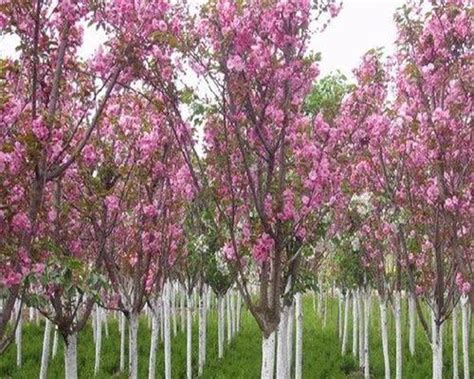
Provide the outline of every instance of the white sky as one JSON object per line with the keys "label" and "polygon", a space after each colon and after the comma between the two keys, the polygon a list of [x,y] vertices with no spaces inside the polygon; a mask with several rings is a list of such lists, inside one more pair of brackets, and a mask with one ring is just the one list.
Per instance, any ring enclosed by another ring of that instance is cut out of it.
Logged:
{"label": "white sky", "polygon": [[387,53],[392,52],[396,35],[396,31],[393,16],[397,8],[404,4],[404,0],[343,0],[344,4],[338,16],[334,19],[323,33],[315,36],[311,44],[311,48],[322,53],[322,58],[320,64],[321,75],[325,75],[338,69],[350,78],[353,69],[359,65],[361,56],[370,49],[376,47],[384,47]]}
{"label": "white sky", "polygon": [[[350,77],[353,68],[359,65],[361,56],[368,50],[375,47],[385,47],[388,53],[392,51],[396,33],[393,17],[395,10],[405,2],[401,0],[344,0],[344,5],[339,15],[334,19],[323,33],[315,35],[311,43],[312,50],[322,52],[322,59],[320,65],[321,75],[325,75],[338,69]],[[104,40],[104,36],[94,30],[86,30],[84,37],[84,44],[80,52],[82,56],[90,56]],[[16,55],[14,50],[17,43],[15,38],[7,37],[0,39],[0,57]]]}

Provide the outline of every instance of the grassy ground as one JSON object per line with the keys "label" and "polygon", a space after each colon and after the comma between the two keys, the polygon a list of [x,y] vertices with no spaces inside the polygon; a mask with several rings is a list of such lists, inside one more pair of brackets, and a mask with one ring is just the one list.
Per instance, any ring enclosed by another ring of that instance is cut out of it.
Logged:
{"label": "grassy ground", "polygon": [[[360,378],[356,363],[351,354],[342,357],[340,353],[340,344],[337,337],[337,302],[330,301],[326,328],[322,328],[322,322],[315,315],[311,298],[307,296],[304,303],[304,322],[303,373],[305,378]],[[243,311],[241,332],[231,344],[227,345],[223,360],[217,360],[217,319],[214,311],[210,316],[208,332],[208,363],[204,372],[203,378],[258,378],[260,370],[260,333],[251,315]],[[24,328],[23,343],[24,347],[23,354],[24,362],[21,370],[16,367],[16,349],[13,344],[4,355],[0,356],[0,378],[31,378],[38,377],[42,345],[43,326],[31,325],[26,324]],[[423,331],[417,328],[416,355],[412,358],[408,352],[408,340],[404,338],[404,378],[431,378],[431,351]],[[110,320],[110,338],[103,338],[102,369],[97,378],[127,378],[126,373],[119,373],[119,339],[118,326],[116,320]],[[379,319],[377,302],[373,302],[372,311],[370,346],[370,357],[371,371],[373,378],[383,378],[384,369],[381,348]],[[93,378],[94,354],[94,346],[91,327],[89,326],[79,335],[78,350],[78,369],[80,378]],[[184,378],[186,370],[186,333],[180,332],[173,340],[172,351],[172,378]],[[148,356],[150,333],[146,321],[142,319],[139,332],[139,378],[147,378]],[[445,328],[444,377],[451,377],[452,367],[451,339],[450,335],[451,326],[449,322]],[[48,378],[60,378],[64,376],[62,343],[60,343],[57,357],[51,361],[48,372]],[[389,337],[392,373],[395,371],[395,337],[393,320],[391,317]],[[193,341],[193,366],[197,367],[197,322],[194,322]],[[164,372],[163,349],[160,342],[157,363],[158,378]],[[403,312],[404,337],[407,336],[406,312]],[[348,346],[350,351],[352,346],[350,328]],[[460,353],[459,369],[462,373],[462,357]],[[474,363],[474,355],[471,348],[471,363]]]}

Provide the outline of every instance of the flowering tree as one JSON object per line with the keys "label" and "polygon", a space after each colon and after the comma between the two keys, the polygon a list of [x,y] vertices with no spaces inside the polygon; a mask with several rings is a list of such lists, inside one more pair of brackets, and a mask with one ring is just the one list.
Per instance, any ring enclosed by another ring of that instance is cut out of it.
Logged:
{"label": "flowering tree", "polygon": [[[197,26],[197,33],[200,41],[192,58],[193,66],[210,82],[210,89],[215,96],[210,107],[217,110],[208,115],[205,127],[205,140],[209,163],[209,180],[230,238],[224,249],[228,260],[234,264],[239,274],[239,286],[246,302],[263,333],[263,354],[262,377],[272,376],[274,332],[279,322],[282,297],[289,277],[297,270],[300,249],[312,231],[308,223],[319,219],[321,210],[331,199],[334,188],[327,155],[335,142],[335,136],[320,118],[313,125],[303,112],[303,103],[312,79],[318,72],[313,58],[307,56],[307,41],[309,37],[310,1],[243,2],[220,1],[215,5],[208,5]],[[250,296],[249,278],[255,271],[258,278],[259,294],[257,300]]]}
{"label": "flowering tree", "polygon": [[[48,212],[42,204],[46,194],[47,184],[64,176],[84,150],[91,136],[98,126],[104,109],[118,82],[129,87],[135,76],[133,67],[151,51],[150,44],[156,42],[156,31],[163,29],[163,16],[169,7],[163,2],[152,4],[144,2],[132,7],[125,2],[117,1],[92,7],[88,1],[54,3],[50,1],[39,0],[28,3],[5,2],[0,9],[0,25],[2,35],[11,34],[20,38],[19,59],[15,61],[8,59],[2,62],[1,134],[0,159],[2,243],[0,255],[3,287],[8,289],[8,297],[0,318],[0,350],[4,349],[10,339],[5,340],[6,326],[10,318],[14,303],[22,288],[22,282],[35,262],[35,252],[37,245],[38,220],[45,219]],[[107,33],[107,42],[93,59],[85,61],[79,57],[78,51],[82,45],[83,27],[85,23],[104,28]]]}

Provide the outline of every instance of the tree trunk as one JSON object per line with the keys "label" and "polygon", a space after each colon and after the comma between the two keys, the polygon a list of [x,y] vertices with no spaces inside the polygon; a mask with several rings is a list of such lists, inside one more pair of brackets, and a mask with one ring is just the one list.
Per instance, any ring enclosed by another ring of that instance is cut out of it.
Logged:
{"label": "tree trunk", "polygon": [[337,295],[338,301],[338,337],[340,341],[342,340],[343,328],[343,302],[342,293],[341,293]]}
{"label": "tree trunk", "polygon": [[98,306],[96,309],[96,330],[95,351],[95,356],[94,373],[96,376],[100,369],[100,357],[101,353],[102,337],[102,325],[101,310]]}
{"label": "tree trunk", "polygon": [[205,286],[204,287],[200,297],[199,318],[199,344],[198,375],[201,376],[202,374],[206,359],[206,322],[207,310],[206,303],[207,296]]}
{"label": "tree trunk", "polygon": [[52,358],[55,358],[57,354],[58,340],[58,332],[56,327],[55,326],[53,340],[52,354]]}
{"label": "tree trunk", "polygon": [[171,379],[171,350],[170,319],[170,286],[171,288],[170,282],[167,282],[164,287],[163,296],[163,307],[164,329],[164,345],[165,367],[165,379]]}
{"label": "tree trunk", "polygon": [[464,294],[461,298],[462,322],[462,339],[463,359],[463,363],[464,379],[470,379],[470,373],[469,350],[469,305],[468,296]]}
{"label": "tree trunk", "polygon": [[132,311],[129,316],[129,379],[137,379],[138,375],[138,313]]}
{"label": "tree trunk", "polygon": [[277,332],[277,348],[276,371],[276,375],[277,379],[286,379],[288,370],[287,365],[288,359],[287,361],[288,350],[287,352],[288,324],[288,306],[284,305],[280,316],[280,320]]}
{"label": "tree trunk", "polygon": [[410,292],[408,299],[408,303],[409,323],[409,350],[411,355],[413,356],[415,352],[415,347],[416,325],[416,308],[414,294]]}
{"label": "tree trunk", "polygon": [[224,344],[224,307],[223,296],[219,294],[217,298],[217,302],[218,322],[218,357],[220,360],[223,356]]}
{"label": "tree trunk", "polygon": [[274,379],[275,350],[275,332],[273,332],[267,337],[263,336],[262,341],[262,356],[261,375],[261,379]]}
{"label": "tree trunk", "polygon": [[176,304],[176,289],[174,283],[170,283],[170,288],[171,308],[172,322],[173,332],[173,336],[176,337],[177,333],[177,323]]}
{"label": "tree trunk", "polygon": [[159,329],[158,309],[157,308],[155,300],[153,303],[153,308],[150,310],[152,311],[151,318],[152,323],[151,328],[150,350],[149,357],[149,376],[148,374],[149,379],[154,379],[156,376],[156,358],[158,345]]}
{"label": "tree trunk", "polygon": [[358,325],[359,333],[359,362],[360,368],[364,368],[364,330],[365,332],[364,323],[364,313],[363,296],[363,292],[360,288],[358,291],[357,299],[358,313],[359,327]]}
{"label": "tree trunk", "polygon": [[240,292],[237,292],[237,333],[241,332],[240,331],[241,325],[241,321],[242,303],[242,298]]}
{"label": "tree trunk", "polygon": [[354,289],[352,292],[352,304],[353,302],[352,309],[352,327],[353,325],[352,334],[352,353],[355,358],[357,356],[358,346],[358,314],[357,297],[357,293]]}
{"label": "tree trunk", "polygon": [[294,351],[293,347],[294,331],[295,311],[295,307],[294,302],[293,302],[289,309],[288,320],[288,333],[287,340],[288,364],[287,362],[288,368],[288,376],[291,377],[292,367],[292,363]]}
{"label": "tree trunk", "polygon": [[350,296],[348,290],[345,295],[344,308],[344,320],[343,324],[342,343],[342,355],[345,355],[347,350],[348,330],[348,320],[349,314],[350,300]]}
{"label": "tree trunk", "polygon": [[402,337],[401,314],[401,295],[400,291],[395,292],[394,305],[395,320],[396,342],[396,379],[402,379]]}
{"label": "tree trunk", "polygon": [[381,327],[382,347],[384,360],[385,378],[390,379],[390,363],[389,356],[388,337],[388,333],[387,310],[387,303],[386,299],[382,298],[380,300],[380,315]]}
{"label": "tree trunk", "polygon": [[228,291],[225,296],[226,302],[227,325],[227,341],[228,345],[230,343],[232,339],[231,320],[231,312],[230,295],[230,291]]}
{"label": "tree trunk", "polygon": [[123,372],[125,368],[125,330],[126,326],[125,322],[125,318],[124,314],[120,311],[120,327],[119,325],[120,333],[120,371]]}
{"label": "tree trunk", "polygon": [[432,354],[433,364],[432,362],[433,379],[442,379],[443,358],[442,345],[442,326],[436,322],[435,310],[432,310]]}
{"label": "tree trunk", "polygon": [[65,379],[78,379],[77,364],[77,334],[76,333],[66,336],[65,347]]}
{"label": "tree trunk", "polygon": [[16,317],[18,317],[19,318],[16,330],[15,331],[16,353],[16,362],[18,367],[22,367],[22,334],[23,324],[22,309],[20,303],[18,303],[18,312]]}
{"label": "tree trunk", "polygon": [[452,355],[453,363],[453,379],[458,379],[459,377],[458,358],[458,341],[457,312],[457,308],[458,307],[454,306],[452,312],[452,349],[453,357]]}
{"label": "tree trunk", "polygon": [[364,367],[364,375],[365,379],[370,379],[369,354],[369,332],[370,310],[370,294],[368,291],[364,291],[362,297],[363,301],[364,313]]}
{"label": "tree trunk", "polygon": [[192,305],[192,293],[188,293],[187,296],[186,322],[187,336],[187,349],[186,354],[187,374],[187,379],[192,379]]}
{"label": "tree trunk", "polygon": [[295,296],[295,306],[296,330],[295,355],[295,379],[302,379],[302,363],[303,341],[303,316],[302,299],[302,295],[299,291]]}
{"label": "tree trunk", "polygon": [[50,320],[46,318],[45,326],[43,342],[43,346],[41,360],[40,374],[39,377],[41,379],[46,379],[49,360],[50,343],[51,331],[51,327],[52,325]]}

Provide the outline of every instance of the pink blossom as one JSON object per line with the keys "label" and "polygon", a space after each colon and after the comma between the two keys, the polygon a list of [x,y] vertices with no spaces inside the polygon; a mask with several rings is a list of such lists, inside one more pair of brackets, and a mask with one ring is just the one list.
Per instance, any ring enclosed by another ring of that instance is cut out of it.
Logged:
{"label": "pink blossom", "polygon": [[22,212],[15,214],[12,219],[12,228],[14,232],[18,233],[23,232],[27,232],[29,231],[31,226],[30,221],[26,213]]}
{"label": "pink blossom", "polygon": [[236,71],[239,72],[244,70],[245,66],[243,61],[241,57],[237,55],[234,55],[228,59],[227,64],[228,69],[232,71]]}
{"label": "pink blossom", "polygon": [[118,198],[114,195],[110,195],[105,198],[105,204],[109,211],[113,212],[119,210],[119,204],[120,202]]}
{"label": "pink blossom", "polygon": [[268,260],[272,251],[274,247],[274,240],[267,233],[263,233],[256,241],[252,249],[252,255],[256,262],[261,265]]}

